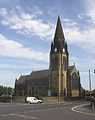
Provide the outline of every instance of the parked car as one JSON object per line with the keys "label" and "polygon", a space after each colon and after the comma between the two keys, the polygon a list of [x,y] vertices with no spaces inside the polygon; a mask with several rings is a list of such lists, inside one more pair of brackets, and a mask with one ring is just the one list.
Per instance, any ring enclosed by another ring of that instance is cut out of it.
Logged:
{"label": "parked car", "polygon": [[10,94],[2,94],[2,97],[12,97],[12,95]]}
{"label": "parked car", "polygon": [[35,97],[27,97],[26,100],[27,103],[42,103],[42,100],[38,99]]}

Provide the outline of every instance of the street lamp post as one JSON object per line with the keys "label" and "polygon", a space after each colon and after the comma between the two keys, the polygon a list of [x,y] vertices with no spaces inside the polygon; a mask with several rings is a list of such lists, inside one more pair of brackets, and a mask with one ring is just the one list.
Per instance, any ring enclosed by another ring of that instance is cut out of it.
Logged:
{"label": "street lamp post", "polygon": [[[61,92],[61,88],[60,88],[60,85],[61,83],[60,83],[61,81],[60,81],[61,79],[60,78],[61,77],[59,72],[59,76],[58,77],[59,77],[59,80],[58,80],[58,102],[60,102],[60,96],[61,96],[61,93],[60,92]],[[60,71],[59,71],[60,72]]]}
{"label": "street lamp post", "polygon": [[89,72],[89,84],[90,96],[90,100],[91,98],[91,78],[90,69]]}
{"label": "street lamp post", "polygon": [[62,54],[59,54],[59,62],[58,75],[58,102],[60,102],[61,94],[61,77],[62,65],[61,67]]}
{"label": "street lamp post", "polygon": [[95,73],[95,68],[94,70],[94,75]]}

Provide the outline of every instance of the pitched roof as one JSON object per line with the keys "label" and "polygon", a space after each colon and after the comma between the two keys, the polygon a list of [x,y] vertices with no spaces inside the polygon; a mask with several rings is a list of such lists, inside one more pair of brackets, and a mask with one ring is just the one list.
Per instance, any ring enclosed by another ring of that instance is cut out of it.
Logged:
{"label": "pitched roof", "polygon": [[34,71],[29,75],[19,76],[21,77],[17,80],[16,84],[21,84],[25,82],[27,80],[37,80],[35,79],[40,80],[48,80],[50,72],[48,68],[47,70]]}
{"label": "pitched roof", "polygon": [[70,74],[75,66],[73,65],[71,66],[70,67],[69,65],[68,70]]}
{"label": "pitched roof", "polygon": [[17,81],[16,83],[19,84],[21,84],[25,82],[25,79],[26,81],[29,76],[30,75],[23,75],[25,76],[20,76],[20,77]]}
{"label": "pitched roof", "polygon": [[43,81],[44,78],[48,78],[50,73],[49,69],[45,70],[35,71],[32,72],[28,78],[29,79],[42,79]]}
{"label": "pitched roof", "polygon": [[75,66],[75,64],[73,65],[68,67],[68,73],[71,74],[72,72],[72,71],[77,73],[78,76],[79,74],[79,70],[78,72]]}

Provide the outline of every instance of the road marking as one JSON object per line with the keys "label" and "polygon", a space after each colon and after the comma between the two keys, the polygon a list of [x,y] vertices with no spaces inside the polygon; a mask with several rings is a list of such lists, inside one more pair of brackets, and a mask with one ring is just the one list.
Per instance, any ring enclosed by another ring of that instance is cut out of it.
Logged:
{"label": "road marking", "polygon": [[65,108],[50,108],[48,109],[36,110],[29,111],[32,112],[41,112],[52,111],[59,110],[63,110]]}
{"label": "road marking", "polygon": [[1,115],[0,116],[5,117],[9,115],[3,114]]}
{"label": "road marking", "polygon": [[24,115],[18,114],[10,114],[8,115],[13,115],[19,117],[21,117],[27,119],[36,119],[36,117]]}
{"label": "road marking", "polygon": [[[78,106],[76,106],[70,109],[73,111],[79,113],[90,115],[94,115],[95,117],[95,114],[93,113],[89,113],[76,110]],[[81,104],[81,106],[82,106],[82,105]]]}
{"label": "road marking", "polygon": [[14,116],[21,117],[27,119],[36,119],[38,117],[29,116],[22,114],[16,114],[13,113],[9,114],[4,114],[0,115],[0,116],[4,117],[9,116]]}

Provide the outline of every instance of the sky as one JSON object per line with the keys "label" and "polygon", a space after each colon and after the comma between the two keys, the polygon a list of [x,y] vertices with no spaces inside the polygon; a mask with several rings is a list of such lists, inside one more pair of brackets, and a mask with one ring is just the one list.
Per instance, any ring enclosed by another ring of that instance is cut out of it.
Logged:
{"label": "sky", "polygon": [[51,42],[53,39],[58,15],[60,16],[61,22],[62,25],[65,38],[68,44],[69,54],[69,65],[73,65],[75,62],[76,68],[80,71],[81,83],[83,88],[87,90],[89,90],[89,71],[90,69],[91,76],[92,90],[95,89],[95,76],[94,72],[95,66],[95,0],[0,0],[0,85],[12,87],[14,87],[16,77],[17,79],[22,75],[27,75],[31,73],[33,71],[45,69],[49,69],[49,55]]}

